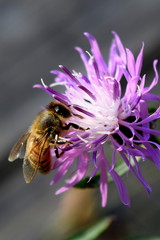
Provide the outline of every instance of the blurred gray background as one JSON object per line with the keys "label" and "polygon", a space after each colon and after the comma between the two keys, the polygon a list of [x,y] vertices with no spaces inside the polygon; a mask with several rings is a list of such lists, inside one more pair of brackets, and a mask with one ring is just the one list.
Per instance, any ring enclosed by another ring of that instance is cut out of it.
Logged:
{"label": "blurred gray background", "polygon": [[[11,147],[28,127],[41,107],[51,101],[51,97],[39,89],[32,89],[33,84],[39,83],[42,77],[48,85],[53,82],[54,76],[50,74],[50,70],[57,69],[60,63],[70,68],[79,71],[84,68],[73,46],[80,46],[86,50],[90,50],[88,43],[82,33],[86,31],[92,33],[97,39],[107,61],[108,52],[112,37],[111,31],[115,30],[120,36],[125,46],[131,49],[137,55],[143,40],[145,44],[145,55],[143,71],[147,73],[148,84],[153,76],[152,63],[155,58],[160,59],[160,0],[136,0],[132,1],[124,0],[120,1],[112,0],[33,0],[0,0],[0,107],[1,111],[0,124],[0,228],[0,240],[36,240],[65,239],[65,231],[66,221],[62,219],[63,214],[68,216],[62,208],[72,209],[72,200],[70,206],[65,206],[67,194],[75,196],[80,193],[72,192],[55,197],[54,192],[61,186],[62,182],[53,187],[48,186],[53,173],[43,176],[37,175],[36,179],[29,185],[25,184],[22,174],[22,161],[18,160],[11,164],[7,160]],[[82,226],[101,216],[112,214],[117,217],[112,225],[108,235],[103,235],[100,239],[120,239],[132,235],[147,236],[156,235],[160,236],[160,173],[151,163],[142,163],[143,173],[153,189],[152,195],[148,198],[143,188],[131,174],[123,178],[127,184],[131,197],[131,208],[121,205],[115,185],[111,184],[109,188],[108,206],[101,210],[98,192],[87,193],[85,197],[90,198],[95,204],[88,218],[77,223],[76,228],[81,229]],[[153,92],[159,94],[160,84]],[[78,215],[75,209],[70,217]]]}

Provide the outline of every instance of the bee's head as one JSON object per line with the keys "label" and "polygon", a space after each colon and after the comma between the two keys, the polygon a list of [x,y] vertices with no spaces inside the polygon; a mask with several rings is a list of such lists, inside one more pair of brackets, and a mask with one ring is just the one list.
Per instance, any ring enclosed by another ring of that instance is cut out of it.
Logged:
{"label": "bee's head", "polygon": [[48,110],[54,111],[54,113],[55,113],[61,117],[63,118],[67,118],[71,117],[71,113],[69,107],[61,103],[55,102],[51,102],[47,107]]}

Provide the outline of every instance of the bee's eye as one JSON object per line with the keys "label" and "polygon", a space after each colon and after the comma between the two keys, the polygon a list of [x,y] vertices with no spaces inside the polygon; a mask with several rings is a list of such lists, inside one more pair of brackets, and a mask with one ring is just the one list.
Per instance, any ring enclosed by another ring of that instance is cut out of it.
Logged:
{"label": "bee's eye", "polygon": [[69,110],[63,106],[61,105],[55,105],[53,108],[56,113],[64,117],[65,118],[67,118],[71,116],[71,114]]}

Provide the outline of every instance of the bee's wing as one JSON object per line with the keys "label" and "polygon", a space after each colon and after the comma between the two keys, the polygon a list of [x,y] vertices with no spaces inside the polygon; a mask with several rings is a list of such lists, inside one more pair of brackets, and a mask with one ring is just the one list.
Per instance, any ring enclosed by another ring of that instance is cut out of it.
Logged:
{"label": "bee's wing", "polygon": [[24,178],[26,182],[26,183],[30,183],[33,179],[35,176],[38,169],[38,163],[36,167],[33,167],[28,159],[24,159],[23,164],[23,172]]}
{"label": "bee's wing", "polygon": [[[30,183],[34,178],[37,172],[39,165],[40,161],[41,163],[41,159],[43,156],[43,150],[46,142],[48,138],[46,134],[43,134],[45,135],[41,137],[34,146],[33,148],[37,147],[39,148],[38,156],[38,160],[35,160],[34,165],[35,163],[34,168],[32,165],[30,161],[29,162],[27,155],[25,158],[23,164],[23,172],[24,178],[26,182],[26,183]],[[28,155],[33,152],[32,151],[33,149],[28,154]]]}
{"label": "bee's wing", "polygon": [[17,159],[18,158],[23,158],[25,153],[25,150],[24,152],[26,145],[26,143],[30,135],[30,132],[28,131],[26,131],[19,139],[16,144],[15,144],[11,150],[8,160],[11,162]]}

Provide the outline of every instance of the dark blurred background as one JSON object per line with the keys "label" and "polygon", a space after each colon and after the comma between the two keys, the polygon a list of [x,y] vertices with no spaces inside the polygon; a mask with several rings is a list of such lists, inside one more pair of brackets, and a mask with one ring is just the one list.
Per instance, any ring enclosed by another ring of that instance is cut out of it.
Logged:
{"label": "dark blurred background", "polygon": [[[39,89],[32,89],[33,84],[39,83],[42,77],[48,85],[53,82],[54,76],[50,74],[50,70],[57,69],[60,63],[70,68],[79,71],[84,68],[73,46],[80,46],[86,50],[90,50],[89,45],[82,32],[89,31],[97,38],[106,61],[112,37],[111,31],[115,30],[120,36],[125,46],[131,49],[136,55],[141,47],[141,42],[145,41],[145,55],[143,71],[147,73],[148,84],[153,76],[152,63],[155,58],[160,59],[160,1],[140,0],[129,1],[103,0],[80,0],[31,0],[0,0],[0,7],[0,92],[0,106],[1,110],[0,125],[0,158],[1,162],[0,173],[0,240],[37,240],[64,239],[73,228],[80,229],[87,224],[94,222],[101,216],[112,215],[116,216],[108,234],[98,239],[122,239],[128,235],[151,236],[160,236],[160,177],[159,171],[148,162],[140,164],[145,177],[153,189],[152,197],[148,197],[143,188],[130,173],[123,178],[127,184],[131,197],[131,208],[121,205],[115,185],[111,184],[109,188],[109,196],[107,208],[101,209],[99,193],[95,191],[84,191],[72,190],[60,196],[55,196],[54,192],[61,186],[62,182],[53,187],[48,186],[53,173],[43,176],[37,175],[35,181],[28,185],[24,181],[22,174],[22,160],[17,161],[11,164],[7,160],[11,147],[28,127],[41,107],[51,101],[51,97]],[[83,209],[81,213],[86,211],[86,216],[82,216],[77,210],[81,204]],[[84,200],[76,205],[76,198],[80,194]],[[153,90],[159,95],[160,85]],[[85,203],[90,211],[87,213]],[[75,221],[69,223],[69,218]]]}

